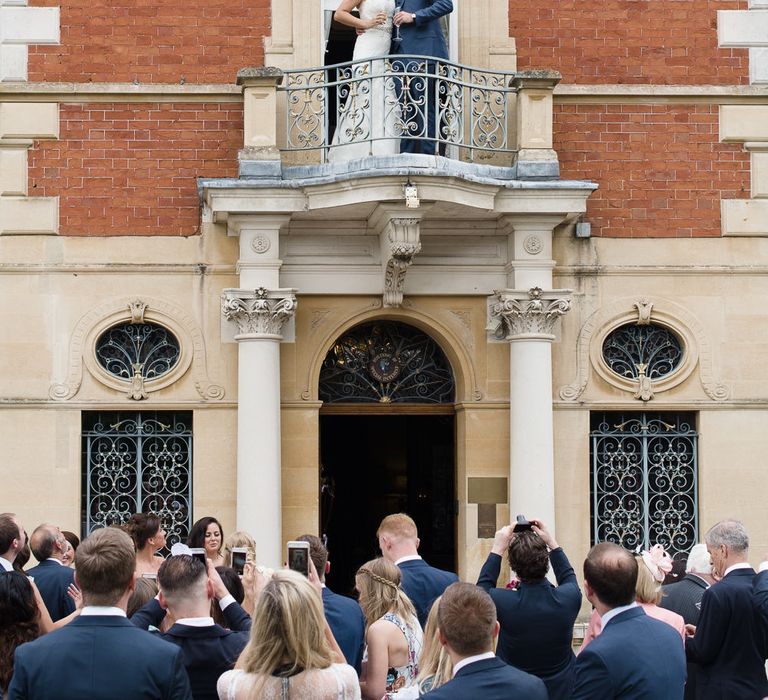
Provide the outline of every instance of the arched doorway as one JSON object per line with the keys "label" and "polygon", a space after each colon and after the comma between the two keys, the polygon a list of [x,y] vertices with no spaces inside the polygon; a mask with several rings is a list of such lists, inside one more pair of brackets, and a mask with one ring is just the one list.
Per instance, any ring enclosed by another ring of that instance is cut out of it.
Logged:
{"label": "arched doorway", "polygon": [[393,512],[407,512],[416,520],[421,540],[420,553],[434,566],[456,570],[455,386],[452,368],[440,346],[429,336],[413,326],[384,319],[355,326],[338,338],[327,354],[320,373],[319,396],[323,403],[320,413],[321,532],[327,536],[332,568],[328,578],[329,587],[346,594],[354,587],[354,573],[361,564],[379,554],[375,531],[382,517]]}

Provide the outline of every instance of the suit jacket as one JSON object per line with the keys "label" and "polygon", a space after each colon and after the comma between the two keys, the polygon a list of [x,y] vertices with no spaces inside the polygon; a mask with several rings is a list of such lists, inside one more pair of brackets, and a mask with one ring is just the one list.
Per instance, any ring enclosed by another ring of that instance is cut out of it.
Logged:
{"label": "suit jacket", "polygon": [[14,673],[8,691],[9,700],[118,700],[192,700],[189,679],[182,663],[182,651],[175,646],[139,629],[121,616],[80,616],[64,627],[18,647],[15,652]]}
{"label": "suit jacket", "polygon": [[709,586],[707,582],[695,575],[688,574],[680,581],[662,587],[662,600],[659,604],[660,607],[670,610],[682,616],[686,624],[698,625],[702,597]]}
{"label": "suit jacket", "polygon": [[28,576],[32,576],[51,617],[54,622],[65,617],[75,611],[75,602],[67,595],[67,589],[74,581],[74,570],[64,566],[55,561],[47,560],[25,572]]}
{"label": "suit jacket", "polygon": [[622,612],[611,619],[600,634],[578,656],[576,662],[576,676],[573,700],[608,700],[615,697],[624,700],[680,700],[683,696],[686,677],[685,656],[679,634],[669,624],[649,617],[640,606]]}
{"label": "suit jacket", "polygon": [[553,586],[547,579],[537,584],[521,584],[518,590],[495,588],[502,562],[502,556],[491,553],[481,571],[477,585],[488,592],[496,605],[497,617],[501,627],[496,655],[503,661],[544,680],[551,700],[570,699],[573,687],[575,657],[572,650],[573,626],[581,606],[581,594],[575,574],[563,550],[559,548],[550,552],[550,559],[558,586]]}
{"label": "suit jacket", "polygon": [[402,25],[400,29],[401,42],[392,42],[391,54],[410,54],[448,59],[448,51],[445,39],[440,24],[440,18],[452,12],[453,8],[452,0],[401,0],[403,11],[416,14],[415,22]]}
{"label": "suit jacket", "polygon": [[458,580],[458,575],[429,566],[423,559],[405,561],[399,565],[402,577],[400,586],[412,602],[416,610],[420,625],[424,627],[431,607],[436,598],[440,596],[447,587]]}
{"label": "suit jacket", "polygon": [[548,700],[547,690],[541,680],[520,670],[506,664],[497,658],[480,660],[462,667],[453,679],[439,688],[427,693],[422,697],[434,700],[509,700],[511,698],[519,698],[527,700]]}
{"label": "suit jacket", "polygon": [[[141,629],[147,630],[151,626],[159,628],[167,612],[160,605],[155,597],[141,608],[130,618],[130,622]],[[227,606],[222,613],[228,629],[234,632],[251,632],[252,620],[246,611],[235,602]]]}
{"label": "suit jacket", "polygon": [[768,653],[765,624],[755,612],[753,596],[753,585],[756,581],[754,569],[746,568],[732,571],[715,585],[706,590],[702,598],[701,612],[695,636],[686,639],[686,651],[688,659],[699,664],[697,679],[697,698],[704,700],[723,700],[735,698],[742,700],[763,699],[768,693],[768,683],[766,679],[765,660]]}
{"label": "suit jacket", "polygon": [[768,625],[768,570],[758,573],[754,581],[754,602],[766,625]]}
{"label": "suit jacket", "polygon": [[364,649],[365,635],[365,619],[361,608],[355,600],[335,593],[325,586],[322,590],[322,596],[325,616],[336,640],[343,653],[348,664],[354,668],[360,674]]}

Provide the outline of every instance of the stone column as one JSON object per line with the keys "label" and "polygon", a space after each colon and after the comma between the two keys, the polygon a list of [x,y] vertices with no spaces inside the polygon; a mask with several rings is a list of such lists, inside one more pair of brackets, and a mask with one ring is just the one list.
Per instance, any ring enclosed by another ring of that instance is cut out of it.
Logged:
{"label": "stone column", "polygon": [[280,392],[280,343],[285,324],[294,315],[297,304],[294,289],[269,290],[262,287],[255,290],[225,289],[222,294],[222,311],[226,320],[237,325],[238,361],[237,528],[248,531],[256,539],[258,563],[275,568],[281,566],[284,559],[282,551]]}
{"label": "stone column", "polygon": [[554,324],[570,309],[570,290],[558,290],[544,291],[537,286],[526,290],[497,290],[490,314],[500,322],[500,329],[510,344],[510,463],[509,496],[510,514],[513,519],[518,513],[541,519],[555,532],[555,510],[551,344],[554,339]]}

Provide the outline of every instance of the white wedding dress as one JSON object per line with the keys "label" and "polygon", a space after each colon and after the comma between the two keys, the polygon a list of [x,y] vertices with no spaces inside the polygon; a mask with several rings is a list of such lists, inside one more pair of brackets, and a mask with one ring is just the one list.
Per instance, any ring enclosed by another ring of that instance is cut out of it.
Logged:
{"label": "white wedding dress", "polygon": [[[365,62],[366,59],[390,55],[395,0],[362,0],[358,7],[361,19],[371,19],[381,12],[387,13],[387,22],[367,30],[356,38],[352,61],[364,61],[358,65],[346,70],[346,77],[339,70],[338,101],[338,121],[328,157],[330,163],[366,157],[370,155],[390,155],[399,153],[399,131],[400,111],[393,77],[387,74],[387,63],[383,60]],[[335,104],[328,109],[337,109]]]}

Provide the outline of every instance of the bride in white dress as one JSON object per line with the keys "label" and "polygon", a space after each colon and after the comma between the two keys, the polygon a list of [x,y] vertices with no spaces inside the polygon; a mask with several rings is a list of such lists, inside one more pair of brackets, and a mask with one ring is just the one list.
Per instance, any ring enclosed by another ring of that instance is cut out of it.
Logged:
{"label": "bride in white dress", "polygon": [[[347,70],[346,81],[338,86],[338,122],[328,157],[329,162],[338,162],[374,155],[390,155],[399,153],[399,107],[393,77],[386,75],[386,62],[381,60],[362,63]],[[395,0],[343,0],[335,14],[335,19],[343,24],[363,31],[356,40],[352,61],[363,61],[370,58],[390,55]],[[350,13],[356,7],[359,12],[359,19]],[[339,70],[339,80],[344,77]]]}

